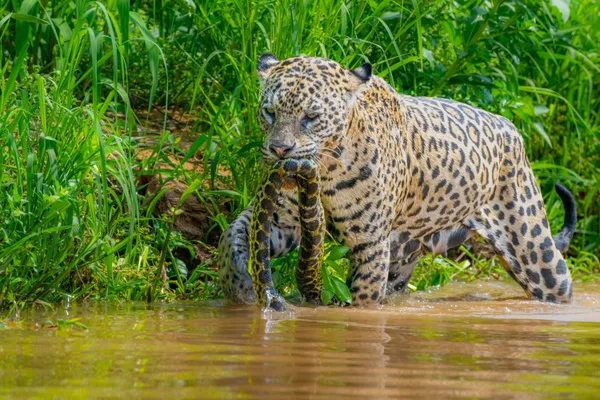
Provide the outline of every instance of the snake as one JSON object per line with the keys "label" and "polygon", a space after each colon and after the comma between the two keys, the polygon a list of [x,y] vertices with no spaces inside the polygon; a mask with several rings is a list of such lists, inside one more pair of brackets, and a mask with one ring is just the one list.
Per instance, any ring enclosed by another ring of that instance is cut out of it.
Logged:
{"label": "snake", "polygon": [[286,302],[277,292],[273,285],[270,263],[270,233],[274,212],[284,183],[294,180],[298,190],[299,217],[301,228],[300,246],[296,270],[296,281],[299,291],[308,303],[319,304],[322,288],[322,274],[321,269],[325,229],[324,211],[320,199],[320,186],[318,165],[314,161],[307,159],[286,159],[275,162],[269,170],[254,200],[250,226],[250,253],[248,266],[252,279],[258,307],[282,311],[287,309]]}

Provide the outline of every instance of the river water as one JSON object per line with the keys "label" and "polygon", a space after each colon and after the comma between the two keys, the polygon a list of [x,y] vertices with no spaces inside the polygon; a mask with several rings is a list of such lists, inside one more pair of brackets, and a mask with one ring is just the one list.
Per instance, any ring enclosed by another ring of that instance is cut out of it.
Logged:
{"label": "river water", "polygon": [[[553,397],[590,398],[600,397],[600,283],[576,285],[574,305],[544,304],[524,299],[520,287],[508,282],[481,282],[468,284],[452,283],[440,290],[397,298],[376,310],[345,308],[296,308],[284,313],[263,313],[254,307],[229,305],[222,301],[147,305],[143,303],[110,304],[96,303],[52,311],[31,312],[23,315],[24,321],[16,327],[0,328],[0,397],[27,398],[145,398],[167,399],[190,398],[328,398],[357,398],[380,399],[403,397],[438,398],[544,398]],[[89,330],[37,328],[44,320],[80,318]]]}

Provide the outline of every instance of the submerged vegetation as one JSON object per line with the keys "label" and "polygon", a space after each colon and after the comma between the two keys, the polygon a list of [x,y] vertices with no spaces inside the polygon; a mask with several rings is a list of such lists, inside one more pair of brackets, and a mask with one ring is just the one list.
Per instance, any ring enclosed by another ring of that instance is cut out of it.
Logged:
{"label": "submerged vegetation", "polygon": [[[260,153],[261,135],[256,123],[259,90],[254,70],[257,56],[269,50],[281,59],[298,54],[327,57],[353,68],[368,59],[376,73],[404,94],[447,97],[477,106],[512,119],[524,136],[529,158],[540,183],[554,233],[562,226],[563,207],[552,187],[557,178],[576,195],[579,220],[567,261],[576,278],[593,279],[600,274],[600,96],[600,14],[595,0],[496,0],[483,2],[422,0],[403,1],[203,0],[174,1],[2,0],[0,7],[0,305],[3,309],[33,302],[40,304],[87,298],[142,300],[218,297],[220,293],[214,265],[214,246],[221,230],[249,204],[261,175]],[[456,279],[504,276],[497,263],[473,251],[473,246],[464,246],[452,259],[426,258],[420,264],[411,288],[422,289]],[[325,263],[328,298],[348,296],[344,281],[346,249],[330,242]],[[274,262],[275,278],[283,293],[294,294],[292,269],[296,254]]]}

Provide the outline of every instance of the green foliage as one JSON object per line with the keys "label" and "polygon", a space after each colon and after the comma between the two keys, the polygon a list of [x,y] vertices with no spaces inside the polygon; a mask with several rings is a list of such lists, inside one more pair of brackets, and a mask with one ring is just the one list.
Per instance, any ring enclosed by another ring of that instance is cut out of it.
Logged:
{"label": "green foliage", "polygon": [[479,259],[473,256],[466,247],[462,246],[460,250],[466,258],[459,260],[455,260],[439,257],[433,257],[429,254],[421,259],[415,271],[415,277],[409,285],[409,289],[413,291],[424,290],[433,287],[442,286],[453,280],[458,280],[469,282],[483,277],[488,278],[500,279],[506,275],[502,267],[495,258],[489,259]]}
{"label": "green foliage", "polygon": [[[254,70],[257,57],[267,50],[282,58],[299,54],[328,57],[350,68],[369,60],[377,73],[403,94],[450,97],[511,118],[523,134],[530,160],[541,185],[554,232],[562,225],[563,207],[551,188],[557,178],[577,195],[580,222],[569,254],[572,271],[583,278],[600,274],[597,254],[600,247],[600,98],[596,92],[600,82],[600,18],[595,0],[573,2],[548,0],[438,1],[245,0],[152,2],[119,0],[99,2],[85,0],[27,1],[4,0],[0,5],[0,201],[0,307],[27,301],[57,301],[65,296],[155,300],[169,296],[203,297],[219,295],[214,268],[207,262],[191,271],[173,254],[177,250],[195,251],[172,227],[179,204],[168,217],[152,216],[157,200],[140,192],[139,175],[161,173],[164,183],[177,180],[191,186],[186,195],[199,199],[216,229],[223,229],[251,199],[261,175],[260,155],[261,135],[255,118],[260,92]],[[166,130],[166,114],[160,133],[149,138],[139,137],[132,102],[139,108],[174,105],[194,116],[191,146],[184,147],[177,133]],[[325,301],[349,299],[344,282],[347,265],[342,248],[330,245],[324,265]],[[469,264],[426,260],[414,282],[418,289],[469,276],[456,271],[472,271],[477,261],[469,257]],[[292,255],[274,263],[281,289],[293,295]],[[185,169],[183,163],[198,158],[202,167],[198,173]],[[143,147],[150,155],[137,160],[133,155]]]}
{"label": "green foliage", "polygon": [[331,245],[324,259],[322,270],[323,280],[323,291],[321,295],[321,299],[324,305],[328,305],[334,296],[341,301],[347,303],[351,303],[352,297],[350,292],[345,282],[345,278],[348,272],[348,265],[347,260],[343,258],[350,248],[337,245]]}
{"label": "green foliage", "polygon": [[[346,277],[348,270],[348,260],[344,258],[349,249],[331,241],[325,244],[324,258],[322,266],[323,291],[321,297],[322,302],[326,305],[331,303],[334,297],[340,302],[351,303],[351,295],[346,284]],[[300,299],[300,294],[296,288],[295,279],[295,268],[297,263],[298,253],[298,249],[286,257],[271,261],[273,276],[277,291],[287,297],[293,299]]]}
{"label": "green foliage", "polygon": [[67,320],[61,319],[57,319],[55,323],[51,320],[44,321],[41,326],[42,329],[51,329],[66,330],[70,330],[73,328],[78,328],[84,330],[88,330],[87,326],[80,322],[79,323],[80,318],[73,318]]}

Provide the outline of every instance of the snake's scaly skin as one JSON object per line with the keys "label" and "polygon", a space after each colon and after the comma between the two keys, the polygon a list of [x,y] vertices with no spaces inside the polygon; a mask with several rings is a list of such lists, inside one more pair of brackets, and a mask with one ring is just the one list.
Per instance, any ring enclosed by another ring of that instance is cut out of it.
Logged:
{"label": "snake's scaly skin", "polygon": [[286,180],[295,180],[298,188],[298,198],[301,227],[301,238],[296,277],[298,288],[308,302],[316,303],[320,301],[322,283],[321,274],[321,265],[323,253],[323,241],[325,230],[324,212],[320,201],[319,177],[317,164],[309,160],[286,159],[275,163],[270,171],[264,183],[255,198],[250,226],[250,248],[249,267],[256,295],[257,304],[261,307],[268,307],[280,311],[286,308],[284,300],[277,293],[273,286],[270,265],[270,239],[271,225],[275,208],[282,186]]}

